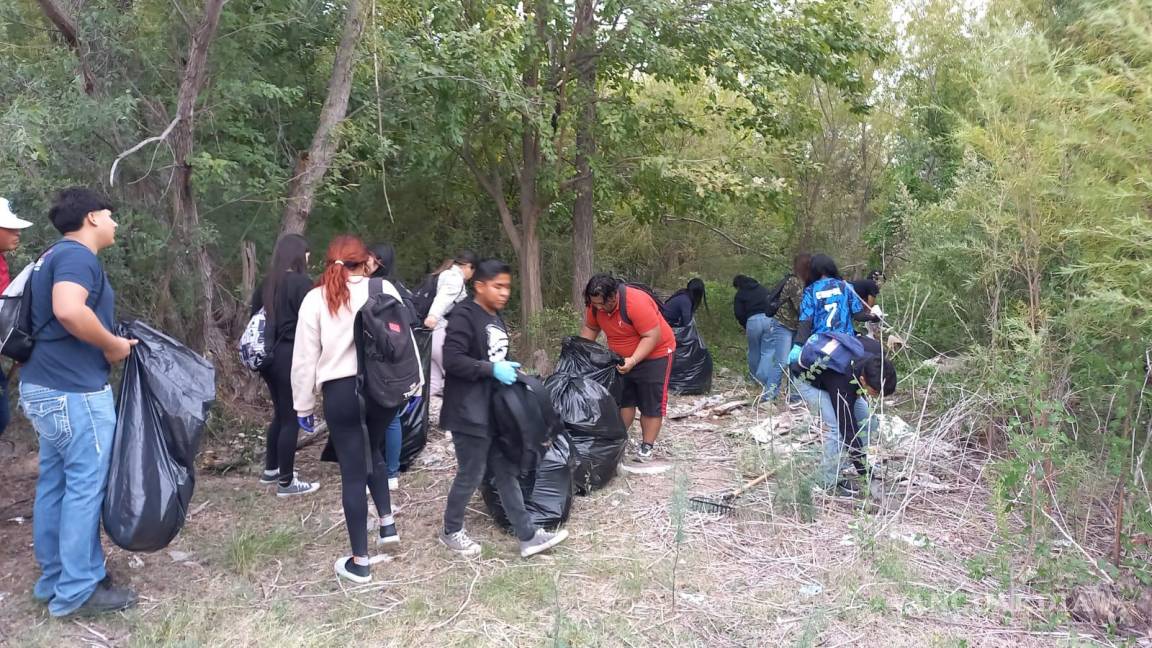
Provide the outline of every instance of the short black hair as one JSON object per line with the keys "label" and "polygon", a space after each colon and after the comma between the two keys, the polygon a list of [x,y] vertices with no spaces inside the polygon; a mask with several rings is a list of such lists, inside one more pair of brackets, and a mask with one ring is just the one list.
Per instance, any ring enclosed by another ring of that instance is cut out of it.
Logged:
{"label": "short black hair", "polygon": [[478,263],[476,254],[469,250],[461,250],[454,256],[454,263],[460,265],[471,265],[475,269]]}
{"label": "short black hair", "polygon": [[106,197],[91,189],[76,186],[63,189],[57,195],[53,205],[49,212],[49,219],[60,234],[65,235],[81,229],[85,219],[89,213],[105,210],[114,211],[114,206]]}
{"label": "short black hair", "polygon": [[585,306],[590,305],[593,297],[599,297],[605,300],[610,299],[617,294],[618,287],[620,282],[610,274],[605,273],[601,273],[593,276],[586,285],[584,292]]}
{"label": "short black hair", "polygon": [[857,365],[857,376],[862,377],[868,386],[875,389],[884,396],[890,396],[895,392],[898,379],[895,367],[889,359],[878,356],[874,356],[863,361]]}
{"label": "short black hair", "polygon": [[748,287],[758,283],[757,279],[744,275],[737,275],[733,277],[732,286],[738,289]]}
{"label": "short black hair", "polygon": [[811,260],[811,278],[814,280],[824,277],[837,279],[841,278],[838,268],[834,260],[830,256],[823,254],[815,254]]}
{"label": "short black hair", "polygon": [[498,259],[485,259],[474,266],[475,269],[472,278],[473,283],[489,281],[502,274],[507,274],[511,276],[512,270],[510,265]]}

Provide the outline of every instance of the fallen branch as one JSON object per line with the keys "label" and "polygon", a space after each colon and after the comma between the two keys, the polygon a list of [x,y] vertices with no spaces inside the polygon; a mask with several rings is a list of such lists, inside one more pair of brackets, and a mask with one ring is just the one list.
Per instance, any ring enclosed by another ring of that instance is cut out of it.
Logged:
{"label": "fallen branch", "polygon": [[114,182],[117,166],[122,160],[146,146],[153,143],[159,143],[165,141],[180,121],[180,117],[176,116],[160,135],[151,137],[144,140],[117,156],[111,167],[109,178],[110,186],[114,186]]}

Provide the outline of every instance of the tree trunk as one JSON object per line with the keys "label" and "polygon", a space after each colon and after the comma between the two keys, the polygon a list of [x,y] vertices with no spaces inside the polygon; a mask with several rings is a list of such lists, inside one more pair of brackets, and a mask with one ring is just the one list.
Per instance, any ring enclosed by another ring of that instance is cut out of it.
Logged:
{"label": "tree trunk", "polygon": [[227,343],[216,322],[216,294],[214,274],[206,243],[201,234],[200,219],[191,184],[192,168],[189,162],[194,148],[194,119],[196,102],[207,78],[207,58],[209,49],[216,35],[223,6],[226,0],[206,0],[203,15],[193,35],[177,98],[175,125],[170,136],[175,168],[171,194],[171,206],[177,246],[190,252],[200,288],[200,348],[215,362],[224,361],[233,355],[227,352]]}
{"label": "tree trunk", "polygon": [[573,210],[573,265],[572,296],[573,304],[577,311],[582,311],[584,306],[583,291],[594,272],[595,237],[594,188],[594,178],[591,161],[596,152],[597,96],[596,83],[597,61],[595,49],[595,0],[577,0],[574,33],[576,40],[576,54],[574,61],[578,77],[578,86],[575,103],[579,112],[576,128],[576,168],[577,178],[574,186],[576,194]]}
{"label": "tree trunk", "polygon": [[78,30],[73,20],[64,9],[56,5],[50,0],[36,0],[46,18],[55,26],[64,40],[73,51],[76,56],[84,86],[84,92],[91,97],[95,92],[95,80],[87,61],[85,45],[79,38]]}
{"label": "tree trunk", "polygon": [[298,158],[293,173],[282,223],[282,233],[303,234],[314,202],[315,193],[328,169],[339,146],[338,127],[346,117],[352,83],[352,71],[356,48],[361,37],[365,22],[365,9],[361,0],[349,0],[341,37],[335,57],[326,97],[309,150]]}

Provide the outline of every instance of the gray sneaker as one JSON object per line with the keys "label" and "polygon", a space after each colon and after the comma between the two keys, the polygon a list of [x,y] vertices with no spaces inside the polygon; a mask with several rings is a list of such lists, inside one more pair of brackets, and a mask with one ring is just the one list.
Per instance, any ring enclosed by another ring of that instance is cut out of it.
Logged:
{"label": "gray sneaker", "polygon": [[637,462],[648,462],[652,460],[653,456],[654,445],[649,443],[641,442],[637,450],[635,457]]}
{"label": "gray sneaker", "polygon": [[439,539],[441,543],[449,549],[463,556],[475,556],[480,554],[482,549],[479,544],[470,539],[465,530],[461,530],[451,534],[447,534],[443,531],[440,532]]}
{"label": "gray sneaker", "polygon": [[277,497],[287,497],[308,494],[317,491],[320,487],[320,483],[315,483],[303,482],[295,477],[290,484],[277,486]]}
{"label": "gray sneaker", "polygon": [[529,540],[520,542],[520,553],[523,558],[527,558],[545,551],[559,544],[568,538],[569,534],[567,530],[562,529],[555,532],[549,532],[543,529],[538,529],[533,537]]}

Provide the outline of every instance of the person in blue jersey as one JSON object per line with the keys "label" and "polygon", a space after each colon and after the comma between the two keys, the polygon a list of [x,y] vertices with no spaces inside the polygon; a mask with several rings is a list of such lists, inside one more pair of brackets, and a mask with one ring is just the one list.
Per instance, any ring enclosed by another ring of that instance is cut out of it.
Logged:
{"label": "person in blue jersey", "polygon": [[[812,257],[810,277],[816,278],[805,290],[802,298],[797,332],[792,352],[798,358],[802,346],[811,335],[828,332],[854,334],[853,321],[874,322],[879,320],[856,293],[850,284],[842,279],[834,260],[827,255],[817,254]],[[794,362],[796,358],[790,357],[789,362]]]}

